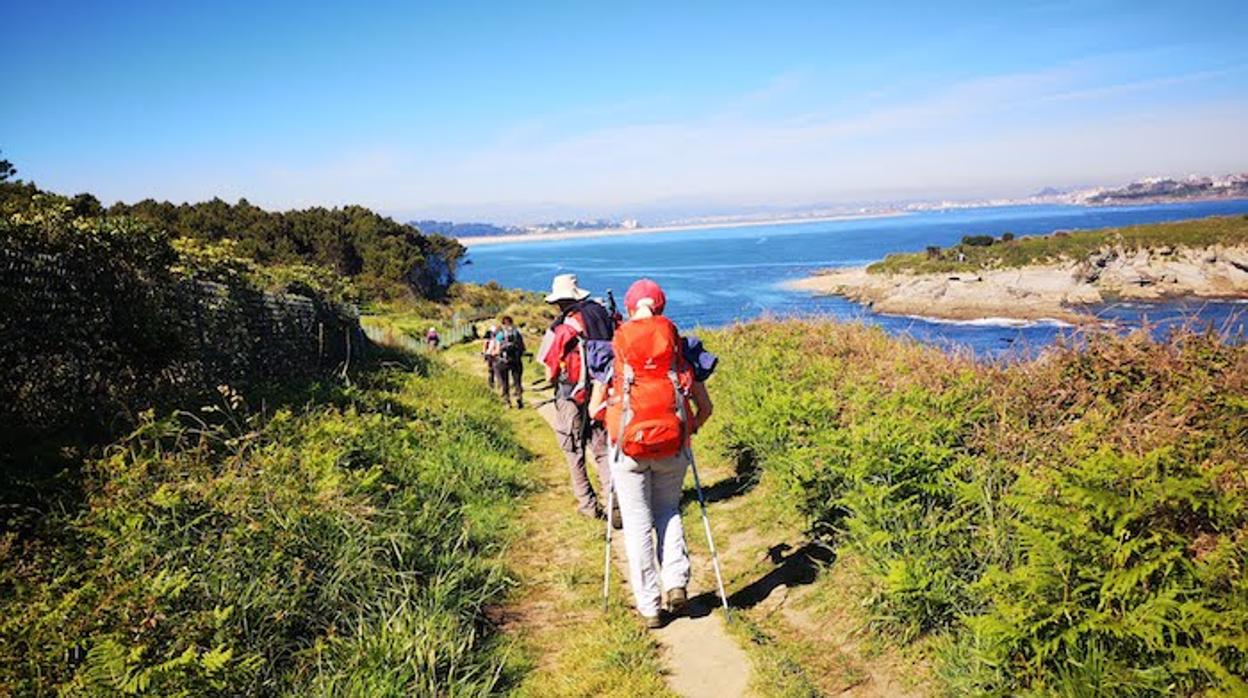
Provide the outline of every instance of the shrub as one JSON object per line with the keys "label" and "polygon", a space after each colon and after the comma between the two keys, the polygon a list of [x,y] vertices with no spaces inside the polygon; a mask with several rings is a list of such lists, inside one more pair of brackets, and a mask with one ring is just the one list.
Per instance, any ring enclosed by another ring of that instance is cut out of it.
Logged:
{"label": "shrub", "polygon": [[1248,668],[1248,486],[1241,465],[1248,461],[1248,345],[1183,331],[1157,343],[1142,333],[1126,337],[1095,335],[1029,362],[984,365],[864,327],[823,322],[753,323],[706,336],[724,359],[712,387],[725,424],[712,433],[730,458],[745,454],[809,520],[814,533],[831,538],[864,572],[862,595],[871,623],[902,641],[935,632],[947,640],[940,673],[954,694],[1068,693],[1097,685],[1109,695],[1184,693],[1240,694]]}
{"label": "shrub", "polygon": [[1107,695],[1190,693],[1210,685],[1240,692],[1248,688],[1244,641],[1248,620],[1242,565],[1248,560],[1247,513],[1243,497],[1227,496],[1217,482],[1231,474],[1232,463],[1205,469],[1180,457],[1168,447],[1133,456],[1105,447],[1065,468],[1022,473],[1006,504],[1017,513],[1018,561],[1012,568],[991,568],[974,590],[986,599],[988,611],[968,617],[966,642],[977,648],[977,671],[959,685],[969,691],[1031,688],[1051,691],[1070,678],[1087,679],[1087,659],[1096,656],[1096,685]]}
{"label": "shrub", "polygon": [[965,235],[961,240],[961,244],[974,247],[988,247],[994,244],[996,241],[994,237],[990,235]]}

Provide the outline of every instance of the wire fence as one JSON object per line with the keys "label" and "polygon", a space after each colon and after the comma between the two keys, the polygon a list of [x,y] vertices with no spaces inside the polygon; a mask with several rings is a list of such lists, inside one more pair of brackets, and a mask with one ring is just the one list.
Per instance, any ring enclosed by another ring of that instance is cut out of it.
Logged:
{"label": "wire fence", "polygon": [[58,433],[111,432],[134,423],[136,414],[143,409],[181,409],[215,393],[222,384],[238,390],[342,371],[365,349],[356,309],[311,294],[267,293],[244,280],[205,281],[171,271],[169,258],[158,253],[147,255],[125,238],[99,239],[83,235],[64,245],[54,238],[10,237],[0,251],[0,455],[17,445]]}

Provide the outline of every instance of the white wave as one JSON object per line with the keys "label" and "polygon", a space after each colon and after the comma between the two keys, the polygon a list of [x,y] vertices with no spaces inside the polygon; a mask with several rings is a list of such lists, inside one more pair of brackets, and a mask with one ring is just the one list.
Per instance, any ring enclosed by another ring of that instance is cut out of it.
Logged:
{"label": "white wave", "polygon": [[991,317],[971,319],[950,319],[907,314],[901,315],[887,314],[892,317],[902,317],[937,324],[943,324],[978,327],[1028,328],[1035,327],[1073,327],[1073,324],[1056,318],[1039,318],[1032,320],[1002,317]]}

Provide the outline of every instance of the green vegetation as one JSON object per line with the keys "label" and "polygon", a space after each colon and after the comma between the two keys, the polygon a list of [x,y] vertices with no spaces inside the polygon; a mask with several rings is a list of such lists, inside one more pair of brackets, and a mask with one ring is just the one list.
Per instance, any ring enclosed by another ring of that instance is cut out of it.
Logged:
{"label": "green vegetation", "polygon": [[91,194],[64,197],[41,191],[31,183],[0,181],[0,213],[5,216],[45,207],[51,202],[67,205],[75,217],[114,220],[125,226],[139,221],[174,238],[186,238],[212,244],[227,240],[235,242],[234,252],[263,266],[296,264],[322,267],[352,281],[365,298],[403,299],[441,298],[453,282],[456,269],[466,250],[457,241],[437,235],[424,235],[416,229],[357,205],[330,209],[319,207],[283,212],[268,212],[243,200],[232,205],[219,199],[193,204],[177,204],[147,200],[132,204],[117,203],[106,208]]}
{"label": "green vegetation", "polygon": [[63,433],[67,438],[47,444],[54,450],[66,441],[89,441],[129,430],[137,412],[153,407],[166,411],[203,398],[222,383],[241,390],[267,383],[306,378],[334,368],[347,356],[349,335],[357,331],[351,311],[339,303],[354,296],[349,284],[332,274],[307,266],[262,267],[232,254],[232,245],[170,239],[169,235],[129,219],[76,217],[67,203],[51,198],[21,213],[0,218],[0,303],[5,309],[0,324],[5,351],[0,354],[0,416],[0,476],[9,475],[11,463],[24,470],[30,463],[12,458],[13,450]]}
{"label": "green vegetation", "polygon": [[938,648],[935,671],[951,694],[1242,695],[1248,688],[1248,484],[1248,347],[1189,332],[1158,343],[1143,337],[1091,337],[1083,348],[1057,348],[1041,360],[1013,365],[985,365],[855,325],[792,322],[751,324],[711,334],[706,339],[724,358],[713,384],[722,428],[715,437],[725,455],[747,469],[756,467],[769,491],[806,516],[812,531],[837,545],[838,565],[851,565],[861,578],[860,599],[873,627],[898,642],[929,642]]}
{"label": "green vegetation", "polygon": [[508,584],[496,556],[513,532],[514,499],[528,487],[528,469],[510,432],[502,425],[500,408],[480,383],[433,363],[396,357],[361,374],[355,386],[326,385],[287,400],[292,405],[268,414],[250,411],[233,392],[204,412],[143,419],[138,429],[90,464],[84,477],[85,503],[80,509],[48,511],[33,535],[0,539],[0,692],[22,695],[405,695],[479,695],[495,691],[511,680],[515,664],[495,638],[485,610],[500,601]]}
{"label": "green vegetation", "polygon": [[544,302],[540,293],[504,288],[492,281],[485,284],[457,283],[451,286],[444,301],[438,302],[428,300],[392,303],[373,303],[365,307],[362,322],[387,331],[421,338],[430,326],[437,328],[444,342],[452,343],[471,335],[465,332],[469,324],[475,324],[482,333],[502,315],[509,315],[520,329],[533,334],[544,332],[556,315],[555,307]]}
{"label": "green vegetation", "polygon": [[[351,303],[370,291],[368,265],[353,279],[318,264],[316,248],[260,263],[246,255],[260,237],[198,234],[212,226],[172,232],[164,224],[103,210],[89,197],[59,198],[17,181],[0,183],[0,337],[4,338],[0,476],[0,695],[478,695],[496,693],[515,682],[524,668],[512,646],[497,633],[493,611],[512,585],[502,566],[502,548],[517,533],[513,515],[518,496],[533,485],[528,464],[485,386],[434,361],[363,351]],[[378,221],[349,210],[358,234]],[[415,259],[397,247],[391,261]]]}
{"label": "green vegetation", "polygon": [[0,159],[0,183],[2,183],[13,177],[17,174],[17,170],[8,159]]}
{"label": "green vegetation", "polygon": [[966,235],[961,239],[961,244],[965,246],[982,247],[987,247],[996,243],[996,239],[990,235]]}
{"label": "green vegetation", "polygon": [[867,268],[870,273],[907,273],[911,274],[971,272],[996,268],[1010,268],[1067,261],[1081,261],[1103,249],[1113,247],[1131,250],[1170,247],[1202,248],[1214,245],[1248,245],[1248,216],[1230,217],[1211,217],[1199,220],[1141,225],[1088,231],[1062,232],[1040,237],[1015,238],[1012,233],[1007,233],[998,241],[989,236],[966,236],[960,245],[945,249],[929,248],[926,253],[909,253],[893,254]]}

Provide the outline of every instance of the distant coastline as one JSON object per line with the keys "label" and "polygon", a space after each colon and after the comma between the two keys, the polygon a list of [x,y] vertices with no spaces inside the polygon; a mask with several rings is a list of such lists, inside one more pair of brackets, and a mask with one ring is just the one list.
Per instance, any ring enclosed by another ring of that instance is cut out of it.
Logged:
{"label": "distant coastline", "polygon": [[883,211],[883,212],[757,220],[722,222],[712,222],[629,228],[609,228],[580,231],[554,231],[528,234],[522,233],[507,235],[459,237],[456,241],[467,247],[472,247],[501,244],[615,237],[662,233],[676,233],[719,228],[743,228],[773,225],[840,221],[898,217],[911,214],[905,211]]}
{"label": "distant coastline", "polygon": [[[465,247],[488,245],[691,231],[712,228],[732,228],[901,216],[921,212],[1014,206],[1058,205],[1094,208],[1103,207],[1193,203],[1216,201],[1248,200],[1248,172],[1218,177],[1190,177],[1183,179],[1156,177],[1136,181],[1122,187],[1081,189],[1065,192],[1049,188],[1023,198],[881,204],[873,210],[865,209],[858,213],[823,215],[818,211],[808,209],[809,216],[792,215],[758,219],[703,220],[698,222],[639,227],[634,220],[598,228],[587,227],[563,228],[561,224],[548,224],[557,227],[529,232],[497,233],[505,229],[491,224],[456,224],[434,221],[411,221],[412,225],[452,236]],[[485,228],[489,234],[454,235],[454,229],[461,226],[465,228]],[[562,222],[583,226],[609,222],[609,220]]]}

